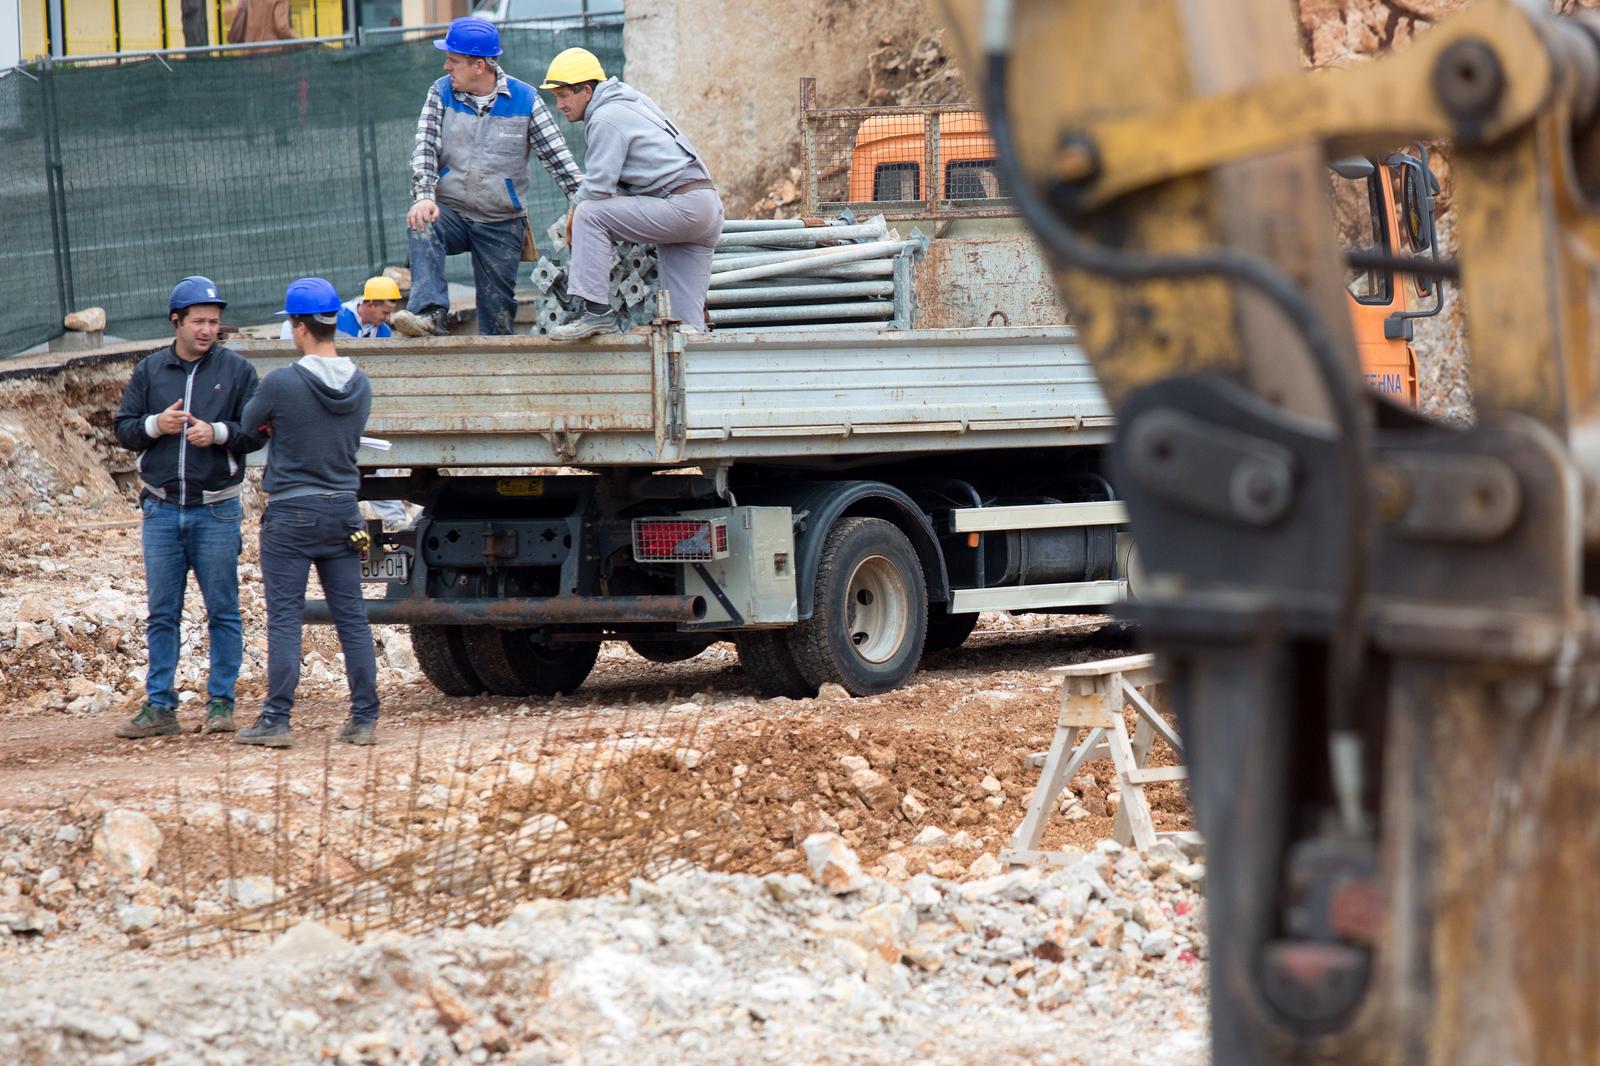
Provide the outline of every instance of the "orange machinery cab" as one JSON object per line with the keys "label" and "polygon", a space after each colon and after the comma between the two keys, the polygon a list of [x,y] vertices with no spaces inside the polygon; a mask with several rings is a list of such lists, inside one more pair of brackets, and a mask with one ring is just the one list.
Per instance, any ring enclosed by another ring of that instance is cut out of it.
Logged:
{"label": "orange machinery cab", "polygon": [[[864,119],[858,129],[851,158],[849,200],[855,203],[879,201],[921,201],[928,198],[922,177],[927,161],[923,114],[888,114]],[[938,114],[939,152],[942,175],[933,197],[943,201],[999,198],[1005,195],[995,169],[996,149],[982,115],[971,111]]]}
{"label": "orange machinery cab", "polygon": [[[1438,258],[1432,203],[1438,187],[1427,165],[1426,150],[1417,146],[1418,155],[1396,153],[1379,162],[1363,157],[1337,161],[1331,166],[1331,198],[1342,241],[1348,249],[1370,251],[1398,257],[1430,251]],[[1412,344],[1415,319],[1437,314],[1443,304],[1437,282],[1389,270],[1351,268],[1347,274],[1350,314],[1360,361],[1368,386],[1413,409],[1419,405],[1417,361]],[[1432,307],[1421,306],[1431,298]]]}

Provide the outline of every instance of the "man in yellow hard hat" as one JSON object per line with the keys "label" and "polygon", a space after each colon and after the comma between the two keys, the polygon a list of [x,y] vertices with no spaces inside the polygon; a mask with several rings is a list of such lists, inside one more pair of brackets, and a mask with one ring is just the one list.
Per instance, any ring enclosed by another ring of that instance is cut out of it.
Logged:
{"label": "man in yellow hard hat", "polygon": [[[339,310],[336,331],[340,335],[356,338],[391,338],[392,330],[388,323],[402,296],[395,280],[385,276],[374,276],[365,281],[362,296],[344,302]],[[280,333],[280,339],[290,340],[290,323],[286,320]]]}
{"label": "man in yellow hard hat", "polygon": [[607,78],[596,56],[583,48],[570,48],[555,56],[540,87],[553,93],[558,108],[569,121],[586,123],[587,152],[581,184],[572,197],[574,208],[570,223],[571,261],[567,291],[584,299],[588,307],[578,321],[550,329],[552,339],[571,340],[619,330],[609,305],[609,277],[612,240],[656,244],[660,286],[670,292],[673,314],[692,330],[705,329],[704,308],[714,249],[723,224],[723,204],[697,149],[651,99],[615,78]]}

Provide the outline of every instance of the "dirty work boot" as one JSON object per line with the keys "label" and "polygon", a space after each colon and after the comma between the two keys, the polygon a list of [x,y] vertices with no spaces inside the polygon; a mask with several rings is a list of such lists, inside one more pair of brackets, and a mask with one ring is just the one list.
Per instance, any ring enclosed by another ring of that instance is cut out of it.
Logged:
{"label": "dirty work boot", "polygon": [[548,334],[551,339],[558,341],[572,341],[599,334],[612,334],[620,332],[613,313],[609,311],[598,313],[592,310],[585,310],[581,317],[573,322],[552,327]]}
{"label": "dirty work boot", "polygon": [[291,746],[291,732],[288,722],[269,724],[258,718],[256,724],[236,732],[234,737],[235,743],[275,748],[287,748]]}
{"label": "dirty work boot", "polygon": [[233,717],[233,705],[220,698],[212,698],[208,701],[206,717],[200,728],[199,733],[231,733],[236,729]]}
{"label": "dirty work boot", "polygon": [[368,746],[376,744],[375,723],[367,722],[359,722],[352,718],[347,718],[337,736],[339,742],[360,746]]}
{"label": "dirty work boot", "polygon": [[418,314],[405,309],[397,310],[391,317],[390,322],[395,332],[411,337],[442,336],[448,333],[448,311],[443,308],[433,308]]}
{"label": "dirty work boot", "polygon": [[135,739],[179,734],[180,729],[174,708],[161,708],[147,701],[142,704],[138,713],[129,721],[118,727],[115,734],[118,738]]}

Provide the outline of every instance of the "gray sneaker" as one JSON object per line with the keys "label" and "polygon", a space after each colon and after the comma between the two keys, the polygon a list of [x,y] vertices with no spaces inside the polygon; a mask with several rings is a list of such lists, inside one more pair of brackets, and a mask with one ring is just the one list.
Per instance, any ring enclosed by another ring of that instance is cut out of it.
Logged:
{"label": "gray sneaker", "polygon": [[214,733],[228,733],[235,732],[236,728],[233,718],[233,705],[225,700],[218,698],[213,698],[208,701],[206,717],[199,730],[201,734]]}
{"label": "gray sneaker", "polygon": [[275,748],[287,748],[291,746],[291,731],[288,723],[265,724],[259,717],[257,723],[235,733],[234,739],[235,743]]}
{"label": "gray sneaker", "polygon": [[448,334],[448,310],[441,308],[434,308],[419,314],[404,309],[398,310],[391,316],[390,323],[395,332],[412,337],[441,336]]}
{"label": "gray sneaker", "polygon": [[573,322],[552,327],[548,335],[554,341],[572,341],[599,334],[612,334],[620,332],[615,316],[612,312],[598,314],[586,310],[580,318]]}
{"label": "gray sneaker", "polygon": [[119,726],[115,732],[116,737],[127,739],[140,739],[158,736],[177,735],[180,730],[175,708],[161,708],[147,701],[142,704],[138,713],[129,721]]}
{"label": "gray sneaker", "polygon": [[338,742],[361,746],[376,745],[375,723],[367,722],[360,722],[350,717],[344,723],[337,736]]}

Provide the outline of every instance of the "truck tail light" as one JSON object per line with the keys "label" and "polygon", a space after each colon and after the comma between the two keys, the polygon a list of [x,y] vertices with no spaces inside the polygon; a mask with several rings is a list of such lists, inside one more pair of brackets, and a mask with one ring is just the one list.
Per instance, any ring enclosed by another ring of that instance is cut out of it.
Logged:
{"label": "truck tail light", "polygon": [[640,518],[633,521],[632,528],[634,557],[637,562],[685,562],[708,561],[725,558],[729,552],[726,520],[707,518]]}

